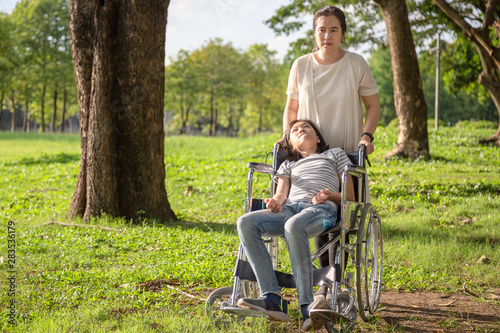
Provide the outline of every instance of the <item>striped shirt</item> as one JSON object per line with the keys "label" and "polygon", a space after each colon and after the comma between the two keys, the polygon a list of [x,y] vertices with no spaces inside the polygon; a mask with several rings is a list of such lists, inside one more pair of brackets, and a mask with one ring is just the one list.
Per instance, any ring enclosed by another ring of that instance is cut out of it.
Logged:
{"label": "striped shirt", "polygon": [[[303,158],[297,161],[283,161],[275,177],[283,177],[290,178],[291,182],[290,192],[286,203],[299,201],[304,202],[312,202],[313,197],[317,195],[321,190],[328,189],[335,193],[340,192],[340,185],[339,174],[344,171],[345,166],[352,164],[342,148],[334,148],[319,154],[314,154],[306,158]],[[330,200],[325,202],[336,208],[336,204]]]}

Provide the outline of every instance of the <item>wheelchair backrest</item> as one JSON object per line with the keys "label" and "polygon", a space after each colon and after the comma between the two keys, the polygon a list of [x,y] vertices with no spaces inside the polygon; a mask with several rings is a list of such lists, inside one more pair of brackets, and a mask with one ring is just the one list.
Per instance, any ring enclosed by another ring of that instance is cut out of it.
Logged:
{"label": "wheelchair backrest", "polygon": [[[284,161],[290,157],[288,153],[282,146],[280,143],[275,143],[273,149],[273,164],[272,164],[274,172],[277,172],[280,166]],[[360,151],[353,152],[346,153],[346,154],[354,166],[355,165],[364,167],[364,163],[363,159],[364,153],[360,153]]]}

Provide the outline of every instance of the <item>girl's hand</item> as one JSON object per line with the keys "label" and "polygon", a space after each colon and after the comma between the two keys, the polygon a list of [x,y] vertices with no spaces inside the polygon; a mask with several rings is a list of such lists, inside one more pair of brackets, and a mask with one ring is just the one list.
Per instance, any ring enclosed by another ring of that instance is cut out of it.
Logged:
{"label": "girl's hand", "polygon": [[282,209],[282,204],[281,204],[276,200],[272,198],[267,198],[263,201],[266,203],[266,206],[269,211],[277,213],[281,211]]}
{"label": "girl's hand", "polygon": [[314,198],[313,196],[312,203],[314,204],[318,204],[323,203],[328,200],[329,197],[332,192],[330,190],[326,189],[323,189],[325,190],[321,190]]}

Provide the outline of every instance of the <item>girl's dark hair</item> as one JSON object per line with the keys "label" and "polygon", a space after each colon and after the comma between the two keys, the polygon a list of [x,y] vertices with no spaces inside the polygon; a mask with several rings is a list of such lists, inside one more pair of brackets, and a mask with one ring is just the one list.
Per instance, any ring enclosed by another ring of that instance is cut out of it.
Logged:
{"label": "girl's dark hair", "polygon": [[[344,12],[339,8],[335,6],[329,5],[323,7],[315,13],[313,20],[313,37],[315,34],[318,19],[321,17],[326,16],[335,16],[340,21],[342,32],[342,34],[345,34],[347,27],[346,22],[346,18]],[[313,52],[318,50],[319,48],[317,44],[316,46],[316,42],[314,39],[314,45]]]}
{"label": "girl's dark hair", "polygon": [[282,145],[285,151],[287,151],[289,156],[287,159],[295,161],[300,159],[301,157],[297,150],[292,146],[290,138],[292,127],[297,123],[304,122],[310,125],[313,129],[318,137],[320,141],[317,146],[316,153],[321,153],[329,149],[329,145],[327,145],[325,141],[314,122],[306,119],[298,119],[292,121],[289,125],[283,136],[283,143]]}

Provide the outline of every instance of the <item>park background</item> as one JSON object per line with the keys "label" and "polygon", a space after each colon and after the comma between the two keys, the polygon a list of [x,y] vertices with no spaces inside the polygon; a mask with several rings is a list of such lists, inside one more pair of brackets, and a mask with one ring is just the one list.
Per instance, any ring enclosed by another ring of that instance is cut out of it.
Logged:
{"label": "park background", "polygon": [[[17,278],[16,301],[17,326],[9,326],[7,305],[11,298],[2,290],[2,330],[24,332],[97,331],[221,331],[204,316],[203,301],[213,288],[230,285],[238,241],[233,221],[242,213],[247,161],[262,162],[280,133],[288,71],[294,58],[311,50],[307,27],[285,53],[278,53],[271,42],[240,47],[235,41],[213,37],[171,55],[166,61],[164,124],[165,134],[165,183],[170,205],[179,220],[164,222],[145,215],[132,219],[107,216],[69,219],[67,214],[76,183],[81,157],[76,91],[69,37],[69,1],[43,0],[18,2],[11,13],[0,15],[0,87],[2,106],[0,141],[0,205],[2,222],[15,221]],[[384,291],[405,293],[438,292],[452,296],[466,294],[478,302],[466,310],[457,302],[433,319],[429,330],[458,331],[473,328],[485,331],[499,331],[498,295],[500,286],[499,251],[499,149],[493,144],[480,143],[498,129],[498,112],[489,94],[478,81],[483,67],[471,43],[444,21],[427,29],[419,28],[418,2],[407,2],[415,20],[413,26],[420,69],[413,79],[421,77],[428,119],[434,117],[436,54],[428,51],[436,46],[437,31],[442,31],[439,87],[439,126],[436,131],[433,120],[428,120],[429,157],[412,159],[383,159],[396,144],[398,135],[391,56],[383,25],[374,25],[374,35],[348,35],[346,48],[363,51],[380,89],[382,115],[370,171],[372,192],[384,224]],[[356,326],[358,331],[404,331],[431,321],[424,316],[392,320],[382,311],[375,322]],[[297,331],[299,313],[294,313],[295,323],[279,325],[254,320],[230,326],[225,331]],[[216,1],[215,16],[238,14],[239,1]],[[2,282],[8,278],[7,242],[2,242]],[[303,13],[283,10],[279,14],[297,16],[299,21],[310,19],[306,6]],[[257,180],[256,191],[266,197],[269,180]],[[279,5],[298,8],[299,0]]]}

